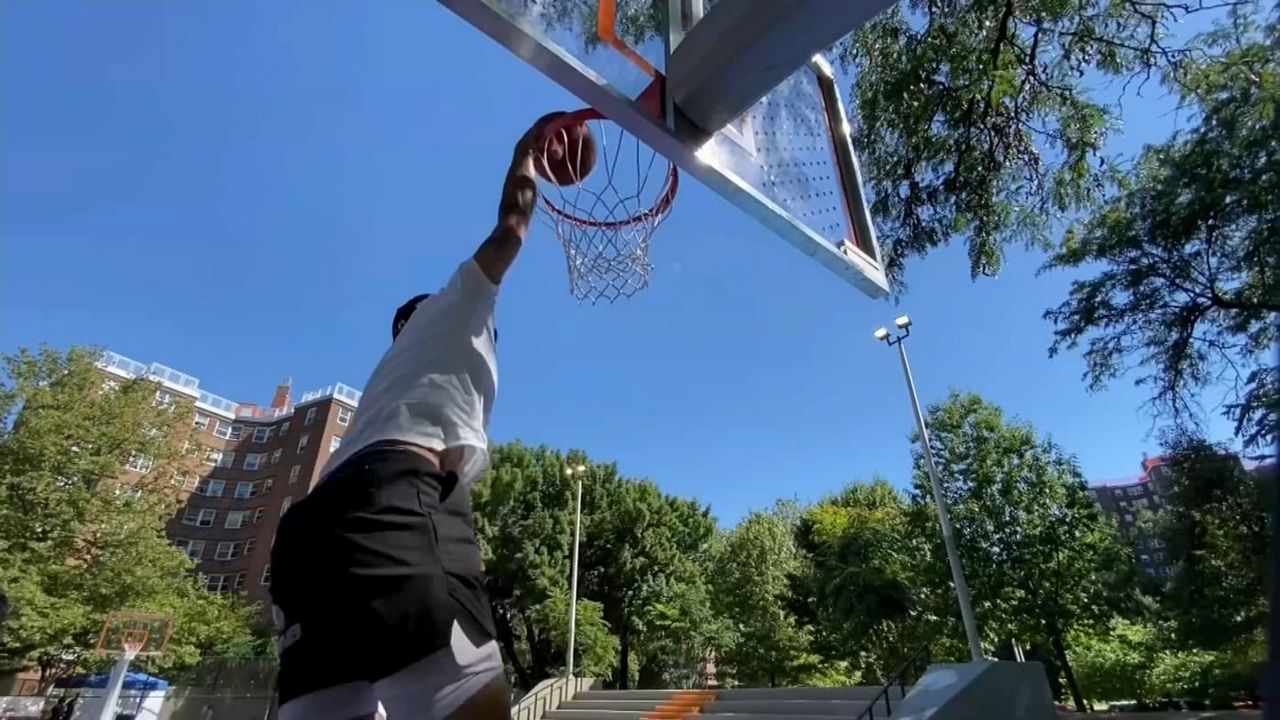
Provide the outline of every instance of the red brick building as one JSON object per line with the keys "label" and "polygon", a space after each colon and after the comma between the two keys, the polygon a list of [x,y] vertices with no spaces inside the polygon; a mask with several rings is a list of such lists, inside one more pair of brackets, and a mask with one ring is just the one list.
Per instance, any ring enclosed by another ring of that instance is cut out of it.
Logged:
{"label": "red brick building", "polygon": [[193,424],[197,428],[203,465],[200,473],[182,482],[183,508],[168,524],[167,535],[196,562],[208,589],[215,592],[241,592],[251,601],[267,601],[267,583],[270,577],[269,552],[280,517],[311,489],[331,452],[337,449],[358,405],[361,392],[340,383],[304,393],[294,401],[289,379],[276,387],[270,406],[234,402],[201,389],[197,378],[156,363],[144,364],[108,351],[99,364],[106,373],[127,379],[146,377],[158,383],[158,399],[167,395],[186,397],[194,403]]}

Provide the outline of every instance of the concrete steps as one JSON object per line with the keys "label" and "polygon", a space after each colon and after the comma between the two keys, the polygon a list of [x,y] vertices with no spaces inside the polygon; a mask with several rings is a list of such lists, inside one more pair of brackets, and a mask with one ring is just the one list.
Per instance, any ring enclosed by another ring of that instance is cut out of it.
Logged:
{"label": "concrete steps", "polygon": [[739,688],[720,690],[583,690],[544,715],[545,720],[690,720],[695,716],[704,716],[704,720],[833,720],[837,718],[852,720],[865,709],[881,690],[875,685],[836,688]]}

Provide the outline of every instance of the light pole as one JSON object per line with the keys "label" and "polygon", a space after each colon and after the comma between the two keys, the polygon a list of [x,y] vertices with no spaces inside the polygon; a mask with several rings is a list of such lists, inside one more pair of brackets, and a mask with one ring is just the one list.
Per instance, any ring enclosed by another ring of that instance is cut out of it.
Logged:
{"label": "light pole", "polygon": [[574,650],[576,627],[576,610],[578,571],[579,547],[581,527],[581,508],[583,476],[587,469],[586,464],[579,464],[565,469],[566,476],[577,479],[576,492],[575,523],[572,556],[572,567],[570,597],[568,643],[566,661],[566,678],[572,679],[574,671]]}
{"label": "light pole", "polygon": [[942,533],[972,660],[979,661],[984,659],[979,633],[971,604],[969,591],[954,537],[953,529],[932,453],[924,417],[921,410],[903,341],[910,335],[911,319],[904,315],[895,318],[895,327],[900,331],[896,336],[883,326],[874,331],[875,339],[897,347],[929,477]]}

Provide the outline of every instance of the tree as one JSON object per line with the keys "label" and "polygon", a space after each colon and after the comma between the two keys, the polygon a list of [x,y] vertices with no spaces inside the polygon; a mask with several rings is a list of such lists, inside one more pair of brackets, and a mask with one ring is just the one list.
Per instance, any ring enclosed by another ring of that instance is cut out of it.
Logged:
{"label": "tree", "polygon": [[854,681],[878,684],[922,645],[930,642],[939,634],[932,608],[937,606],[936,590],[920,582],[926,546],[917,528],[911,526],[906,498],[880,477],[869,483],[856,483],[806,509],[797,523],[796,542],[805,559],[803,570],[793,582],[794,606],[802,623],[813,628],[815,651],[829,660],[845,663]]}
{"label": "tree", "polygon": [[158,393],[156,384],[144,378],[116,383],[95,367],[99,352],[79,347],[64,353],[43,347],[35,352],[24,349],[3,358],[4,376],[0,389],[0,584],[7,589],[13,612],[0,646],[0,664],[10,671],[38,666],[44,688],[62,674],[86,667],[104,617],[111,611],[131,609],[171,613],[174,620],[170,652],[153,662],[156,667],[181,668],[209,655],[251,654],[259,647],[250,631],[251,610],[235,599],[208,594],[199,586],[190,561],[167,541],[163,528],[180,504],[173,484],[192,472],[190,404]]}
{"label": "tree", "polygon": [[1198,45],[1205,51],[1167,73],[1164,80],[1196,123],[1163,143],[1146,147],[1119,191],[1086,220],[1070,230],[1045,269],[1101,268],[1093,278],[1073,281],[1067,300],[1044,314],[1056,326],[1050,355],[1085,344],[1086,382],[1095,389],[1130,371],[1140,371],[1136,383],[1150,387],[1153,408],[1178,426],[1194,430],[1198,422],[1198,392],[1224,383],[1227,387],[1225,410],[1247,448],[1266,454],[1274,451],[1280,414],[1280,382],[1274,366],[1274,347],[1280,339],[1274,317],[1280,310],[1280,208],[1275,201],[1280,195],[1280,67],[1280,23],[1260,25],[1240,11],[1229,24],[1201,37]]}
{"label": "tree", "polygon": [[809,657],[810,638],[808,629],[800,625],[791,609],[791,584],[801,571],[802,559],[796,546],[795,532],[800,510],[793,502],[780,501],[771,510],[752,512],[721,539],[714,553],[710,571],[714,612],[732,625],[732,638],[716,657],[717,669],[724,668],[737,684],[775,686],[795,683],[805,669],[802,665]]}
{"label": "tree", "polygon": [[1226,450],[1196,438],[1173,439],[1164,456],[1172,479],[1166,507],[1154,522],[1175,572],[1164,595],[1164,604],[1180,639],[1188,645],[1213,651],[1228,648],[1259,631],[1265,624],[1267,611],[1268,549],[1272,531],[1268,521],[1267,487],[1262,476],[1247,471],[1236,456]]}
{"label": "tree", "polygon": [[[563,672],[567,642],[568,604],[574,501],[574,486],[564,471],[567,467],[590,462],[580,454],[572,453],[567,457],[546,447],[530,448],[517,443],[493,447],[491,469],[473,490],[473,507],[499,639],[519,686],[528,689],[544,678]],[[603,608],[580,597],[576,645],[585,669],[608,674],[616,664],[617,642],[603,616]],[[584,503],[583,530],[586,544],[592,543],[593,517]],[[591,464],[591,477],[604,477],[617,473],[612,466]]]}
{"label": "tree", "polygon": [[909,0],[885,11],[850,37],[840,50],[854,77],[851,108],[855,138],[873,199],[872,207],[889,275],[900,280],[906,259],[961,238],[967,243],[971,275],[993,275],[1000,270],[1006,245],[1047,247],[1052,224],[1064,214],[1089,206],[1098,199],[1112,171],[1102,153],[1109,134],[1118,127],[1116,108],[1095,98],[1088,88],[1100,77],[1144,82],[1154,70],[1185,61],[1190,51],[1169,45],[1169,26],[1206,7],[1204,3],[1133,0]]}
{"label": "tree", "polygon": [[[1007,422],[1001,409],[974,394],[953,393],[943,402],[930,406],[927,414],[931,443],[979,624],[989,637],[1042,638],[1048,641],[1080,711],[1085,707],[1068,658],[1067,637],[1073,630],[1101,623],[1113,616],[1134,576],[1131,550],[1124,545],[1112,524],[1105,521],[1087,489],[1076,460],[1048,439],[1040,439],[1027,422]],[[936,583],[948,573],[924,458],[918,447],[914,452],[914,501],[916,522],[926,526],[931,554],[932,582]]]}

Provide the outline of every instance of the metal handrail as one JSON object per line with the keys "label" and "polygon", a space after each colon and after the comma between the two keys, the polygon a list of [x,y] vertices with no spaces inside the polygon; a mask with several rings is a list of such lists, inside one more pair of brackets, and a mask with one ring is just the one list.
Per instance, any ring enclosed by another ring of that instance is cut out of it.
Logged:
{"label": "metal handrail", "polygon": [[917,650],[884,684],[881,689],[864,710],[859,714],[855,720],[875,720],[876,716],[875,710],[880,702],[884,702],[884,713],[883,718],[888,718],[892,713],[891,691],[896,687],[899,691],[898,701],[906,697],[909,676],[911,685],[915,682],[930,663],[930,647],[926,644]]}
{"label": "metal handrail", "polygon": [[561,677],[543,681],[534,687],[511,708],[511,716],[513,720],[540,720],[547,711],[557,709],[561,703],[572,698],[579,691],[590,688],[597,681],[593,678],[567,678]]}

